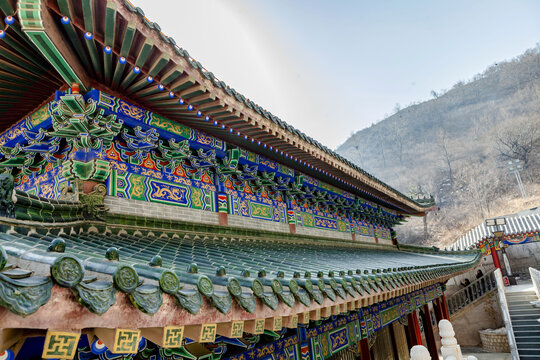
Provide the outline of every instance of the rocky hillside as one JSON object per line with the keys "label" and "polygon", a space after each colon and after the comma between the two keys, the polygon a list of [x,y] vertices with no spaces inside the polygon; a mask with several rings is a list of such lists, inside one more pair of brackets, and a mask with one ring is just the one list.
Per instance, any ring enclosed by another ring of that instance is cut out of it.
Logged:
{"label": "rocky hillside", "polygon": [[[524,199],[524,207],[534,199],[539,188],[540,160],[540,45],[509,61],[496,63],[467,82],[458,82],[448,91],[432,92],[433,99],[408,106],[385,119],[353,134],[337,151],[369,172],[400,190],[411,195],[434,194],[441,211],[428,216],[428,235],[426,243],[444,246],[454,240],[456,235],[475,226],[486,217],[505,214],[505,205],[510,201],[520,201],[521,196],[513,173],[508,173],[508,160],[519,159],[524,168],[521,173],[528,199]],[[424,242],[423,221],[413,219],[397,230],[404,242]]]}

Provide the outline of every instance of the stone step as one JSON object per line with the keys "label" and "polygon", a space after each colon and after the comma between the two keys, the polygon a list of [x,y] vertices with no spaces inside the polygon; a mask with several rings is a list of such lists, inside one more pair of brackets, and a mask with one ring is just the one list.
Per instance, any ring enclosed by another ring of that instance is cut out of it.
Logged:
{"label": "stone step", "polygon": [[517,336],[514,334],[516,339],[516,343],[520,344],[521,343],[532,343],[536,344],[536,343],[540,344],[540,337],[535,336],[525,337],[527,336],[520,337],[522,336]]}
{"label": "stone step", "polygon": [[522,325],[540,325],[540,323],[535,319],[537,318],[523,318],[519,319],[511,318],[512,322],[512,326],[516,328]]}
{"label": "stone step", "polygon": [[521,292],[505,292],[505,295],[508,296],[515,296],[528,295],[532,295],[536,296],[536,293],[533,291],[525,291]]}
{"label": "stone step", "polygon": [[517,340],[516,338],[516,343],[518,347],[518,349],[540,348],[540,338],[538,338],[533,341],[527,341]]}
{"label": "stone step", "polygon": [[511,318],[523,316],[527,316],[540,318],[540,313],[536,311],[531,311],[525,310],[519,311],[513,310],[515,311],[510,310],[510,316]]}
{"label": "stone step", "polygon": [[510,313],[510,316],[513,321],[514,318],[519,320],[521,319],[528,318],[540,318],[540,314],[539,314],[536,312],[521,312],[519,313]]}
{"label": "stone step", "polygon": [[505,294],[507,298],[515,298],[519,297],[532,296],[536,297],[536,293],[532,292],[522,293],[513,293],[515,292],[507,293],[509,292],[505,293]]}
{"label": "stone step", "polygon": [[525,303],[527,304],[522,304],[513,306],[510,308],[515,309],[538,309],[540,312],[540,308],[538,307],[536,307],[530,303]]}
{"label": "stone step", "polygon": [[525,355],[535,355],[538,360],[540,356],[540,346],[533,346],[535,347],[525,349],[518,347],[518,352],[521,358]]}
{"label": "stone step", "polygon": [[535,307],[527,301],[528,302],[516,303],[508,303],[508,308],[511,309],[518,308],[522,308],[526,307],[534,309]]}
{"label": "stone step", "polygon": [[525,326],[518,328],[514,327],[514,335],[517,337],[533,337],[537,336],[533,333],[540,332],[540,328],[533,328],[533,326]]}
{"label": "stone step", "polygon": [[517,333],[521,334],[521,332],[525,332],[524,335],[528,336],[530,335],[530,331],[536,331],[540,332],[540,323],[536,323],[538,324],[530,325],[520,325],[518,326],[513,324],[513,329],[515,334]]}
{"label": "stone step", "polygon": [[506,297],[507,301],[520,301],[526,299],[537,299],[539,298],[535,295],[522,295],[520,296],[508,296]]}
{"label": "stone step", "polygon": [[513,306],[519,305],[530,304],[531,301],[537,301],[539,300],[535,298],[531,298],[529,299],[511,300],[507,300],[507,302],[510,307]]}
{"label": "stone step", "polygon": [[540,308],[537,308],[531,305],[528,306],[512,307],[508,310],[513,311],[514,311],[517,313],[525,311],[530,312],[535,312],[540,314]]}
{"label": "stone step", "polygon": [[527,290],[525,291],[509,291],[505,292],[506,295],[515,296],[515,295],[526,294],[530,294],[534,295],[537,293],[533,290]]}
{"label": "stone step", "polygon": [[538,298],[535,296],[522,296],[520,297],[507,297],[506,299],[508,303],[512,303],[528,301],[538,301]]}

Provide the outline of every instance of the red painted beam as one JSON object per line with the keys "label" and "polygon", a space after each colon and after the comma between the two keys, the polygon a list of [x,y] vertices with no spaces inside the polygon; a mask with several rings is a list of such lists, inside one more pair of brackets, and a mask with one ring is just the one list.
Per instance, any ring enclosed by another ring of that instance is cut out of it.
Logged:
{"label": "red painted beam", "polygon": [[360,341],[360,348],[361,360],[371,360],[371,356],[369,344],[367,338],[365,338]]}
{"label": "red painted beam", "polygon": [[418,320],[418,318],[416,314],[416,310],[414,310],[414,311],[408,314],[407,313],[407,318],[408,324],[407,329],[409,333],[409,337],[411,342],[410,346],[421,345],[422,345],[422,341]]}
{"label": "red painted beam", "polygon": [[442,306],[441,306],[443,314],[443,318],[449,320],[450,320],[449,315],[449,313],[446,298],[444,292],[440,299],[441,303]]}

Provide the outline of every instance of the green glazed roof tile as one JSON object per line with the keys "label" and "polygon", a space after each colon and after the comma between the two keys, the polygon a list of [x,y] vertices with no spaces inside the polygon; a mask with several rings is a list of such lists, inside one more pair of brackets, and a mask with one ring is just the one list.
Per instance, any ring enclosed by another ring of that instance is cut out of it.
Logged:
{"label": "green glazed roof tile", "polygon": [[[280,302],[292,307],[298,301],[307,306],[313,301],[321,305],[325,296],[333,301],[374,291],[390,291],[396,288],[401,276],[409,284],[418,284],[446,276],[475,266],[480,258],[480,251],[446,252],[408,246],[393,247],[346,242],[342,243],[299,236],[247,230],[232,232],[227,228],[193,225],[187,230],[170,230],[182,225],[171,223],[169,229],[137,228],[116,224],[113,217],[102,223],[77,217],[69,220],[74,222],[62,232],[57,224],[55,230],[50,228],[55,219],[50,219],[41,226],[30,228],[20,219],[9,220],[15,225],[6,227],[0,233],[0,284],[21,294],[33,286],[32,292],[40,295],[33,300],[40,304],[46,303],[50,294],[51,280],[61,286],[71,288],[79,302],[95,313],[102,314],[114,303],[115,291],[126,292],[134,306],[151,315],[160,309],[163,292],[176,296],[179,305],[191,313],[196,313],[202,307],[202,295],[221,312],[228,313],[233,300],[237,301],[241,308],[248,312],[254,312],[257,303],[256,298],[274,311]],[[17,192],[16,197],[30,199],[32,204],[16,205],[22,213],[32,207],[43,208],[39,201],[49,204],[54,202]],[[9,306],[11,311],[24,316],[40,308],[24,303]],[[63,206],[80,211],[80,204],[64,202]],[[11,302],[6,294],[0,293],[0,304]],[[4,266],[8,261],[15,265],[9,269]],[[45,277],[50,281],[31,281]],[[102,232],[90,231],[92,227]]]}

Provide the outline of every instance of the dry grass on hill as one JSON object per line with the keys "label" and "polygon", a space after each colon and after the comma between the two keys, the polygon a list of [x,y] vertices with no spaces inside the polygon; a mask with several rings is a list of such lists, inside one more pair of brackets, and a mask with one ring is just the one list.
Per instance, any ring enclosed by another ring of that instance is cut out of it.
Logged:
{"label": "dry grass on hill", "polygon": [[[540,184],[530,184],[525,188],[529,196],[524,199],[517,193],[517,189],[512,193],[507,194],[492,203],[491,211],[482,216],[478,212],[473,210],[471,205],[463,204],[461,211],[467,214],[465,220],[454,223],[450,223],[443,217],[448,216],[447,211],[441,211],[438,213],[432,213],[427,216],[429,238],[427,244],[444,248],[451,245],[467,232],[479,225],[487,218],[490,218],[513,214],[525,210],[540,206]],[[406,225],[397,229],[401,236],[405,238],[409,237],[418,237],[418,234],[423,234],[423,218],[410,218]]]}
{"label": "dry grass on hill", "polygon": [[[406,243],[444,246],[454,241],[486,218],[513,213],[540,205],[540,78],[540,45],[509,61],[497,63],[468,82],[458,82],[450,91],[434,92],[433,99],[403,108],[396,106],[396,113],[377,123],[352,135],[337,151],[374,175],[405,193],[413,196],[433,194],[440,209],[437,214],[428,215],[429,233],[425,242],[422,219],[410,219],[408,223],[397,228],[399,238]],[[514,175],[508,172],[507,162],[512,159],[520,159],[524,168],[521,174],[529,199],[521,200]]]}

